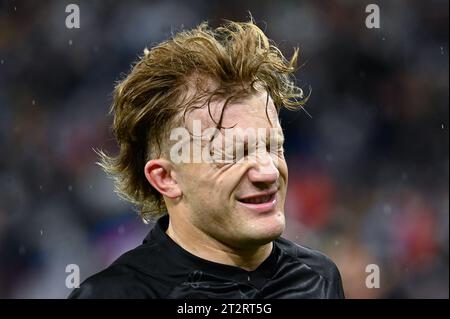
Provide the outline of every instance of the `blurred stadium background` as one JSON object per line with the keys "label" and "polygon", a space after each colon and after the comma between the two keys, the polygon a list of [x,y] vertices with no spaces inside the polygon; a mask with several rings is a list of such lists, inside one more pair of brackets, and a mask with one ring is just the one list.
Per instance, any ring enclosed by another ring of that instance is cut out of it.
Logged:
{"label": "blurred stadium background", "polygon": [[[95,147],[114,152],[116,148],[110,132],[111,117],[107,116],[113,85],[147,47],[165,39],[178,30],[193,27],[205,19],[218,26],[222,18],[245,21],[249,10],[257,22],[289,57],[294,46],[300,46],[302,67],[297,74],[299,84],[313,89],[307,108],[312,118],[301,112],[283,112],[282,119],[287,138],[286,149],[290,172],[289,190],[286,210],[288,225],[285,237],[323,251],[333,258],[341,270],[347,298],[449,298],[449,178],[448,1],[243,1],[78,1],[0,1],[0,298],[65,298],[70,292],[65,283],[67,264],[79,264],[82,280],[105,267],[123,252],[138,245],[151,226],[142,223],[133,208],[114,195],[111,182],[96,164]],[[81,29],[67,29],[65,7],[70,3],[78,3],[81,13]],[[365,7],[373,2],[381,8],[381,29],[367,29]],[[380,289],[367,289],[365,267],[369,264],[380,265],[381,283]]]}

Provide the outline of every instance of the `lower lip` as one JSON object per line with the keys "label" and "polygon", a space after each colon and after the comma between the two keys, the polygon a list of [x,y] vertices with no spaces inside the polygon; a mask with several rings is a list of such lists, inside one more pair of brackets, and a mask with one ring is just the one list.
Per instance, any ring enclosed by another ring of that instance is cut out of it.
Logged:
{"label": "lower lip", "polygon": [[274,210],[277,205],[277,194],[278,193],[274,194],[271,200],[265,203],[257,204],[245,203],[238,201],[237,201],[240,205],[245,206],[245,207],[258,213],[263,213],[268,212]]}

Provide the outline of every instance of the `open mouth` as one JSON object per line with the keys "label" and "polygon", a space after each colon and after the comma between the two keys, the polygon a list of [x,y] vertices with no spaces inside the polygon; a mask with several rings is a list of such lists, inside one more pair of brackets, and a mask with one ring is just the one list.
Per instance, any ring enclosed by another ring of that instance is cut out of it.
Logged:
{"label": "open mouth", "polygon": [[271,193],[273,194],[255,196],[251,197],[238,199],[238,201],[239,201],[246,204],[261,204],[268,203],[272,202],[275,198],[275,194],[277,193]]}
{"label": "open mouth", "polygon": [[259,211],[263,211],[270,210],[276,207],[278,199],[277,200],[278,189],[273,190],[240,196],[237,199],[238,202],[251,209],[255,209]]}
{"label": "open mouth", "polygon": [[265,213],[272,212],[276,210],[278,200],[277,197],[277,191],[272,191],[274,192],[260,194],[256,194],[242,197],[237,199],[238,203],[243,206],[247,209],[254,212],[259,213]]}

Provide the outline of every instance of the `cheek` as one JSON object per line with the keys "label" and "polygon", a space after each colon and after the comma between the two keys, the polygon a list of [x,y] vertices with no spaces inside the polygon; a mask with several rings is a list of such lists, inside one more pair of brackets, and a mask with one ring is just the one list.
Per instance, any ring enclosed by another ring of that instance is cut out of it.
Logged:
{"label": "cheek", "polygon": [[249,164],[227,164],[221,167],[216,165],[208,164],[193,164],[183,171],[181,181],[181,188],[187,199],[190,204],[195,206],[199,209],[209,207],[208,209],[214,207],[227,205],[233,195],[233,191],[237,188],[246,172]]}
{"label": "cheek", "polygon": [[[184,194],[190,197],[190,194],[201,193],[200,189],[202,188],[205,183],[205,179],[203,175],[204,170],[200,167],[194,167],[198,164],[189,164],[194,166],[188,166],[184,167],[180,174],[180,181],[179,179],[180,186]],[[200,190],[197,192],[194,190]]]}
{"label": "cheek", "polygon": [[217,169],[208,165],[196,164],[192,164],[193,166],[188,168],[182,175],[181,182],[181,187],[184,193],[190,198],[195,198],[200,200],[205,198],[211,201],[223,194],[222,190],[226,189],[226,179],[224,174],[217,174]]}

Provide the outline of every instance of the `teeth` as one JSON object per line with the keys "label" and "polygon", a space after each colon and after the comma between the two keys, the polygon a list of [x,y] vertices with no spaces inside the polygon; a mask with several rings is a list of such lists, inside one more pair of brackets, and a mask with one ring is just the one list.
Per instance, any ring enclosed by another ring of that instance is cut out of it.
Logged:
{"label": "teeth", "polygon": [[255,204],[259,204],[267,202],[271,199],[272,195],[265,195],[267,196],[262,196],[251,198],[240,200],[245,203]]}

